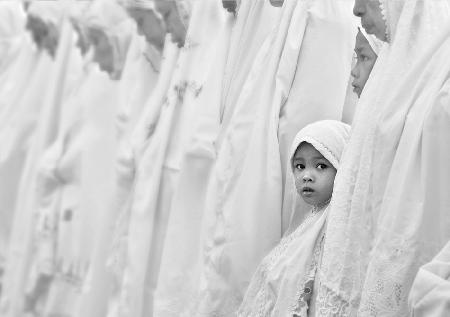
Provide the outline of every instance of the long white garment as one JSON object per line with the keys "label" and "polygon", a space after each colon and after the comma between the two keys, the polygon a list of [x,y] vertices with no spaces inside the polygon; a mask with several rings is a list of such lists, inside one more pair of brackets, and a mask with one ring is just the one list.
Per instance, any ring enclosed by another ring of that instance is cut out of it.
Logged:
{"label": "long white garment", "polygon": [[161,53],[150,45],[146,43],[144,38],[136,33],[133,38],[127,58],[122,78],[120,99],[118,112],[116,120],[117,138],[116,169],[114,196],[110,203],[110,207],[117,216],[111,248],[108,264],[110,268],[117,276],[117,290],[119,290],[123,277],[123,271],[126,259],[126,235],[128,231],[129,210],[128,205],[132,192],[135,169],[133,154],[131,150],[131,138],[136,125],[140,118],[145,112],[145,107],[156,86],[160,71]]}
{"label": "long white garment", "polygon": [[[258,264],[267,252],[278,243],[282,235],[283,170],[286,165],[281,163],[279,137],[279,119],[283,104],[303,88],[295,77],[305,76],[297,66],[303,51],[308,49],[303,43],[314,14],[329,14],[336,26],[348,25],[348,38],[354,39],[350,13],[344,13],[348,3],[329,1],[286,1],[276,28],[266,41],[254,60],[252,68],[232,113],[229,124],[224,127],[217,145],[217,157],[206,197],[205,215],[202,226],[199,272],[200,278],[194,283],[196,287],[185,292],[191,294],[191,308],[186,310],[190,316],[208,316],[214,314],[222,316],[230,316],[236,313],[251,277]],[[349,58],[343,86],[347,83],[351,60],[353,43],[343,40],[348,46],[348,56],[339,56],[345,62]],[[314,115],[309,116],[309,109],[306,104],[304,122],[316,120]],[[330,30],[329,37],[334,36],[335,32],[325,27],[329,25],[324,22],[324,29]],[[331,107],[343,108],[335,102]],[[336,76],[337,85],[340,85],[340,77]],[[335,100],[341,99],[340,91]],[[322,93],[324,97],[329,95]]]}
{"label": "long white garment", "polygon": [[409,305],[410,305],[413,317],[440,317],[450,315],[450,242],[446,244],[446,245],[432,261],[421,267],[414,281],[409,297]]}
{"label": "long white garment", "polygon": [[323,261],[320,274],[321,284],[316,312],[321,316],[408,316],[407,298],[414,278],[420,266],[431,260],[450,238],[450,220],[447,215],[450,202],[448,192],[450,171],[447,163],[450,157],[450,148],[444,139],[449,133],[448,104],[449,84],[448,77],[449,65],[447,59],[450,44],[446,27],[450,12],[449,1],[382,1],[389,32],[390,43],[380,54],[360,100],[354,122],[351,139],[343,158],[341,167],[336,177],[333,198],[330,207]]}
{"label": "long white garment", "polygon": [[[193,18],[198,17],[190,27],[189,34],[198,41],[200,50],[203,57],[198,69],[192,72],[190,76],[191,80],[195,80],[202,89],[195,99],[185,99],[185,105],[196,108],[194,124],[189,128],[192,134],[184,140],[185,144],[173,142],[168,155],[168,161],[178,175],[171,199],[166,236],[163,249],[160,270],[156,280],[152,281],[152,287],[155,293],[154,316],[194,316],[194,312],[189,311],[192,296],[191,291],[197,289],[200,270],[202,245],[200,239],[204,214],[204,202],[212,164],[215,158],[215,143],[218,136],[220,125],[220,112],[222,97],[222,87],[225,65],[227,61],[231,31],[234,24],[234,17],[223,10],[220,2],[208,1],[206,6],[201,9],[195,6]],[[201,34],[199,28],[205,28],[210,31]],[[183,120],[193,120],[186,116]]]}
{"label": "long white garment", "polygon": [[[113,58],[111,68],[108,73],[102,72],[95,75],[90,84],[91,93],[87,93],[82,103],[83,107],[82,115],[83,129],[83,148],[81,152],[80,207],[78,219],[74,216],[73,233],[69,238],[77,244],[80,251],[79,260],[85,262],[87,268],[86,273],[82,281],[82,290],[73,316],[87,317],[106,316],[114,278],[107,268],[107,260],[114,231],[114,226],[118,212],[113,206],[115,192],[117,148],[120,134],[117,128],[117,116],[124,106],[120,103],[128,99],[121,94],[133,92],[123,88],[123,84],[129,87],[130,81],[122,81],[135,26],[124,10],[117,2],[100,0],[92,3],[85,16],[86,27],[101,31],[108,40]],[[96,50],[95,57],[99,56]]]}
{"label": "long white garment", "polygon": [[130,221],[133,214],[133,205],[136,191],[138,187],[139,167],[145,160],[144,154],[148,143],[147,139],[158,123],[160,116],[173,75],[176,68],[179,50],[168,34],[165,41],[164,50],[161,60],[160,74],[152,94],[144,106],[142,114],[136,123],[130,137],[129,144],[124,143],[124,147],[120,149],[119,159],[117,163],[118,173],[118,181],[124,190],[122,200],[121,213],[117,221],[112,253],[109,260],[109,267],[115,273],[118,280],[118,298],[113,297],[109,309],[109,316],[134,316],[134,300],[142,300],[142,293],[145,283],[143,275],[147,267],[146,262],[148,260],[147,255],[141,252],[142,248],[149,242],[133,235]]}
{"label": "long white garment", "polygon": [[116,164],[115,193],[111,205],[111,210],[116,210],[113,214],[118,214],[114,230],[114,235],[111,246],[111,250],[108,260],[108,269],[115,273],[116,279],[113,292],[110,301],[109,314],[115,315],[120,309],[120,299],[125,266],[127,262],[126,257],[127,239],[129,220],[129,205],[133,190],[135,167],[135,160],[131,147],[131,140],[136,124],[140,121],[139,118],[144,115],[146,106],[156,88],[161,68],[162,54],[151,45],[145,42],[145,38],[136,34],[130,46],[122,78],[120,107],[116,121],[118,133],[118,150]]}
{"label": "long white garment", "polygon": [[[15,92],[29,74],[29,67],[34,64],[34,52],[25,31],[25,14],[19,2],[13,1],[1,1],[0,4],[0,110],[0,119],[11,107],[10,100],[12,100]],[[8,244],[11,221],[15,203],[15,195],[17,188],[17,179],[20,178],[21,165],[22,161],[21,157],[16,157],[9,155],[9,160],[4,161],[8,154],[3,153],[0,164],[0,267],[3,267],[6,249]]]}
{"label": "long white garment", "polygon": [[246,81],[254,62],[254,59],[268,35],[271,33],[278,23],[281,10],[275,8],[267,1],[250,0],[241,2],[232,29],[231,37],[229,43],[227,61],[223,81],[223,93],[221,111],[221,125],[226,127],[233,113],[234,108],[242,90],[242,86]]}
{"label": "long white garment", "polygon": [[[20,315],[23,309],[34,309],[38,299],[33,294],[34,286],[39,284],[41,270],[47,270],[36,265],[39,252],[39,248],[34,248],[39,244],[36,239],[35,233],[38,222],[40,207],[40,193],[45,189],[39,186],[38,176],[40,159],[45,150],[53,141],[56,136],[60,106],[70,93],[77,78],[77,68],[70,70],[70,54],[73,43],[71,36],[61,36],[60,44],[56,53],[55,60],[41,64],[35,75],[34,84],[17,106],[21,111],[15,115],[24,121],[15,127],[20,128],[24,131],[17,131],[13,140],[20,147],[28,148],[23,172],[21,176],[16,209],[13,222],[11,239],[5,278],[5,295],[2,309],[5,316],[13,316]],[[61,34],[66,35],[66,29],[70,27],[68,20],[62,18],[63,12],[62,8],[57,10],[50,10],[48,19],[54,21]],[[47,53],[43,53],[42,58],[46,57]],[[59,5],[56,1],[53,5]],[[41,10],[42,14],[48,14]]]}

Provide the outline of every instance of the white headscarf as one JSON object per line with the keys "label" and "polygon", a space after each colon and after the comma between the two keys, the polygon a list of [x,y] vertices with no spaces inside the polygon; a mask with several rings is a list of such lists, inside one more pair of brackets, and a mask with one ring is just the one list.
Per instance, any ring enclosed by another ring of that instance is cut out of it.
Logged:
{"label": "white headscarf", "polygon": [[177,10],[182,22],[186,29],[188,28],[191,14],[192,12],[192,0],[161,0],[163,1],[170,2],[174,2],[176,5]]}
{"label": "white headscarf", "polygon": [[44,22],[52,24],[59,27],[63,14],[63,8],[62,1],[52,0],[41,0],[39,1],[33,1],[29,6],[27,12],[30,15],[41,18]]}
{"label": "white headscarf", "polygon": [[87,11],[84,19],[84,23],[87,27],[102,30],[110,40],[114,51],[114,73],[112,77],[120,77],[126,58],[127,53],[131,42],[133,28],[133,24],[123,8],[118,4],[116,0],[95,0]]}
{"label": "white headscarf", "polygon": [[133,8],[150,10],[155,11],[155,9],[154,2],[151,0],[123,0],[123,3],[125,7],[129,8]]}
{"label": "white headscarf", "polygon": [[319,316],[352,316],[359,315],[408,316],[407,298],[413,280],[419,266],[430,259],[450,238],[450,221],[448,217],[450,202],[448,192],[450,171],[447,163],[450,158],[450,150],[444,135],[449,135],[448,110],[448,55],[449,50],[448,33],[445,28],[450,18],[450,5],[448,1],[433,1],[413,0],[391,1],[383,0],[382,5],[388,31],[389,46],[380,55],[360,100],[353,125],[352,135],[336,178],[327,229],[323,261],[320,274],[321,288],[318,298]]}
{"label": "white headscarf", "polygon": [[384,42],[380,40],[374,35],[368,34],[363,27],[359,27],[359,31],[362,33],[377,56],[379,55],[381,50],[384,45]]}
{"label": "white headscarf", "polygon": [[[314,279],[315,272],[320,258],[321,242],[328,211],[312,214],[290,234],[284,237],[281,241],[263,260],[253,276],[237,316],[299,316],[306,317],[305,313],[307,303],[302,298],[303,291],[306,283]],[[303,142],[309,143],[327,159],[335,168],[339,167],[341,155],[349,138],[350,126],[339,121],[331,120],[322,120],[308,125],[297,134],[292,144],[290,154],[291,163],[296,151]],[[290,172],[291,178],[294,182],[293,172]],[[304,306],[297,306],[302,302]]]}
{"label": "white headscarf", "polygon": [[337,169],[339,168],[339,161],[350,135],[350,126],[342,122],[334,120],[322,120],[310,124],[304,127],[295,137],[291,148],[290,155],[291,166],[296,151],[302,142],[310,143],[318,151]]}
{"label": "white headscarf", "polygon": [[191,14],[192,10],[192,5],[191,1],[193,0],[176,0],[177,9],[180,17],[185,27],[188,28]]}

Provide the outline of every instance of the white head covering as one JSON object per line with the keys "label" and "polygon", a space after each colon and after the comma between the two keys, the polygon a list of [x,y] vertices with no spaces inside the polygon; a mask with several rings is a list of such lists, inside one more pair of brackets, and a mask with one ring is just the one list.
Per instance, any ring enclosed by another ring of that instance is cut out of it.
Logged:
{"label": "white head covering", "polygon": [[291,166],[296,151],[302,142],[306,142],[314,146],[314,148],[318,151],[337,169],[339,168],[339,162],[345,146],[350,136],[350,126],[342,122],[335,120],[322,120],[310,124],[304,127],[296,136],[293,141],[290,153],[290,158]]}
{"label": "white head covering", "polygon": [[42,0],[38,1],[32,1],[27,11],[29,15],[41,18],[45,23],[50,23],[56,26],[59,26],[63,15],[63,7],[62,2],[55,0]]}
{"label": "white head covering", "polygon": [[189,22],[192,10],[192,5],[191,1],[193,0],[175,0],[176,3],[179,15],[185,27],[188,28],[189,24]]}
{"label": "white head covering", "polygon": [[155,11],[155,9],[154,2],[151,0],[123,0],[123,5],[127,8],[133,8],[150,10]]}
{"label": "white head covering", "polygon": [[374,35],[368,34],[363,27],[360,26],[358,29],[362,33],[369,43],[369,44],[377,56],[378,56],[381,50],[384,45],[384,42],[380,40]]}
{"label": "white head covering", "polygon": [[448,114],[448,77],[449,31],[446,27],[450,18],[450,5],[448,1],[402,0],[395,1],[381,0],[382,6],[388,29],[389,44],[381,52],[360,100],[353,124],[351,138],[343,157],[340,169],[337,174],[327,227],[325,248],[320,275],[321,286],[317,311],[338,312],[339,316],[373,315],[394,316],[408,316],[407,297],[415,275],[420,265],[431,259],[450,237],[450,221],[447,214],[450,201],[448,193],[450,171],[447,163],[450,157],[449,141],[443,141],[449,133]]}
{"label": "white head covering", "polygon": [[87,27],[101,30],[104,32],[111,42],[114,52],[115,63],[114,68],[115,68],[113,76],[119,76],[123,68],[130,43],[132,37],[133,25],[125,11],[115,0],[95,0],[87,11],[83,22]]}

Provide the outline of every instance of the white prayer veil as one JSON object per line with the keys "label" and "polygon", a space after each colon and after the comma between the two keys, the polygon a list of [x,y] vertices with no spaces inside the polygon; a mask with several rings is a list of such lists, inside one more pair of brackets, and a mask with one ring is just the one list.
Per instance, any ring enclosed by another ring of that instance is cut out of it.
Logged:
{"label": "white prayer veil", "polygon": [[89,28],[101,30],[108,38],[113,48],[114,60],[114,69],[112,74],[109,75],[114,79],[119,79],[125,63],[126,57],[131,40],[133,25],[130,20],[123,7],[120,6],[116,0],[96,0],[91,5],[87,11],[84,20],[84,24]]}
{"label": "white prayer veil", "polygon": [[448,1],[433,1],[415,0],[389,1],[383,0],[382,7],[388,29],[389,45],[381,53],[361,97],[355,117],[351,138],[335,180],[334,193],[330,208],[322,266],[320,272],[321,286],[318,297],[317,316],[408,316],[407,297],[415,275],[420,265],[430,260],[449,238],[450,226],[448,215],[449,197],[445,192],[450,185],[448,181],[450,173],[447,163],[450,157],[449,145],[442,140],[449,134],[448,113],[448,54],[449,48],[448,33],[443,31],[450,18],[450,5]]}
{"label": "white prayer veil", "polygon": [[369,43],[370,46],[377,56],[379,55],[384,45],[384,42],[380,40],[374,35],[369,34],[365,31],[363,27],[359,27],[359,29]]}
{"label": "white prayer veil", "polygon": [[147,9],[148,10],[155,11],[155,9],[154,2],[151,0],[123,0],[123,5],[127,8]]}
{"label": "white prayer veil", "polygon": [[62,1],[54,0],[38,0],[36,1],[32,1],[28,8],[27,13],[30,15],[35,16],[41,18],[44,22],[53,24],[53,25],[58,27],[61,22],[62,18],[62,14],[63,8]]}
{"label": "white prayer veil", "polygon": [[189,24],[189,22],[192,10],[192,5],[191,1],[193,0],[176,0],[177,9],[180,17],[185,27],[188,28]]}
{"label": "white prayer veil", "polygon": [[340,163],[339,163],[346,144],[350,136],[350,126],[342,122],[334,120],[320,120],[322,121],[317,121],[306,126],[296,135],[292,144],[289,155],[291,169],[292,167],[292,163],[295,153],[302,142],[310,143],[318,151],[337,169],[339,168]]}

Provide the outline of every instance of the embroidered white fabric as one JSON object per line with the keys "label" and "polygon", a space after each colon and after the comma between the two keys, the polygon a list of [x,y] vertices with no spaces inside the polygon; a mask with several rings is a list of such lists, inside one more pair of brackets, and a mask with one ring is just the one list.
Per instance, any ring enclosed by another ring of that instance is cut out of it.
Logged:
{"label": "embroidered white fabric", "polygon": [[[318,212],[311,212],[294,232],[284,237],[276,247],[262,261],[253,277],[242,304],[238,312],[238,316],[260,317],[271,316],[297,316],[306,317],[309,302],[306,298],[312,293],[312,287],[308,287],[310,291],[305,291],[308,285],[314,282],[317,265],[320,259],[321,249],[320,249],[327,212],[322,210]],[[287,281],[283,276],[290,276]]]}
{"label": "embroidered white fabric", "polygon": [[408,316],[407,297],[415,275],[420,265],[430,260],[450,237],[450,222],[446,214],[450,201],[443,188],[448,188],[450,171],[444,162],[450,158],[450,147],[443,142],[443,137],[449,133],[448,106],[448,71],[450,66],[446,58],[449,48],[448,33],[445,29],[450,17],[449,2],[413,0],[392,1],[382,0],[383,12],[387,20],[390,43],[383,49],[362,95],[355,118],[351,138],[336,178],[333,197],[330,208],[322,266],[319,273],[321,282],[316,311],[316,316]]}

